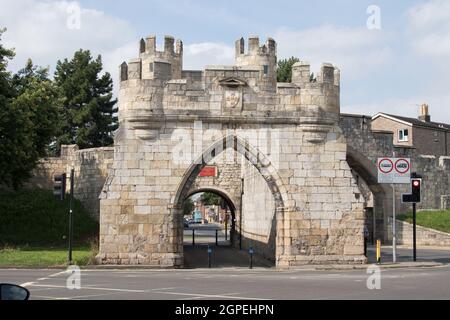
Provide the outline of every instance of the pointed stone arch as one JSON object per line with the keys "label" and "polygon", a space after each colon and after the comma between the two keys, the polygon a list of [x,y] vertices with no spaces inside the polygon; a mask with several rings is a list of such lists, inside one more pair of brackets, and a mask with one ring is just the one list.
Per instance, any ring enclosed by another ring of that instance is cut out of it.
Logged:
{"label": "pointed stone arch", "polygon": [[214,153],[220,145],[222,152],[231,147],[237,152],[244,156],[260,173],[266,182],[274,198],[277,211],[282,211],[289,202],[289,194],[284,186],[281,178],[278,174],[276,169],[271,162],[269,158],[257,149],[252,146],[249,142],[236,135],[232,134],[217,140],[205,149],[202,153],[189,167],[185,172],[172,201],[173,207],[179,209],[187,195],[195,179],[201,171],[207,164],[204,160],[206,155],[218,156]]}

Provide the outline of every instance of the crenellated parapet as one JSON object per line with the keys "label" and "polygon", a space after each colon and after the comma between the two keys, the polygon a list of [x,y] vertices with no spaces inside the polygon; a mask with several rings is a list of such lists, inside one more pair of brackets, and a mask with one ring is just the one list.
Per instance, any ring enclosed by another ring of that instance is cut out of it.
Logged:
{"label": "crenellated parapet", "polygon": [[260,86],[261,90],[274,92],[276,91],[277,75],[277,49],[275,40],[269,37],[263,45],[260,45],[259,37],[250,37],[248,40],[248,51],[245,50],[245,42],[243,37],[236,41],[235,46],[235,65],[240,67],[251,66],[258,67],[260,72]]}
{"label": "crenellated parapet", "polygon": [[140,79],[147,80],[160,79],[164,80],[177,79],[181,78],[182,73],[183,55],[183,45],[181,40],[177,40],[175,45],[175,39],[171,36],[165,36],[164,41],[164,51],[158,51],[156,47],[156,36],[150,36],[145,39],[147,40],[141,39],[139,43],[139,58],[131,60],[127,63],[122,64],[120,73],[122,82],[131,79]]}
{"label": "crenellated parapet", "polygon": [[293,66],[291,83],[277,83],[277,44],[272,38],[268,38],[265,43],[260,43],[259,37],[249,37],[247,49],[243,37],[235,42],[235,64],[231,66],[215,65],[199,70],[182,70],[183,52],[183,45],[180,40],[176,41],[170,36],[165,36],[163,52],[156,49],[156,37],[152,36],[139,41],[139,58],[122,63],[120,67],[119,122],[127,121],[142,139],[151,139],[155,136],[150,131],[159,129],[158,125],[168,118],[178,121],[191,121],[205,117],[218,119],[225,122],[252,122],[256,123],[287,122],[298,125],[306,134],[307,140],[314,143],[323,141],[332,126],[336,125],[340,109],[340,76],[339,69],[328,63],[323,64],[316,77],[312,76],[309,62],[299,62]]}

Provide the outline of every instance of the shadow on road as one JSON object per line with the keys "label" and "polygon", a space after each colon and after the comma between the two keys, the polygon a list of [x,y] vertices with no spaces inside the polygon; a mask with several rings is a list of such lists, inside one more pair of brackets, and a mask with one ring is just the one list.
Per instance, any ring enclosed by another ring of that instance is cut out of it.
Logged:
{"label": "shadow on road", "polygon": [[[248,268],[250,264],[250,256],[248,252],[239,250],[228,246],[211,246],[212,251],[211,256],[211,268],[241,267]],[[184,264],[185,268],[208,268],[208,246],[206,245],[189,246],[185,245],[184,248]],[[273,266],[273,263],[257,255],[254,255],[253,260],[253,267],[262,267],[269,268]]]}

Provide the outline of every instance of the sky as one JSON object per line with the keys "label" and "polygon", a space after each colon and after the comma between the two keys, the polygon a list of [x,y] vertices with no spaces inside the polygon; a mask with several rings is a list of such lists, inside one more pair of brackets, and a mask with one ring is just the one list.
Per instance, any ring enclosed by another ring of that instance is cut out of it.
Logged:
{"label": "sky", "polygon": [[414,117],[418,116],[419,104],[429,103],[432,120],[450,123],[450,0],[353,1],[348,0],[332,1],[317,0],[313,1],[196,0],[129,0],[125,1],[107,0],[60,1],[56,0],[0,0],[0,27],[8,28],[2,39],[4,46],[15,48],[16,58],[8,64],[11,71],[16,71],[25,65],[26,59],[31,58],[36,65],[49,66],[53,72],[57,60],[71,57],[76,49],[89,49],[94,55],[101,54],[106,72],[110,72],[117,84],[119,63],[138,57],[138,41],[149,35],[157,35],[158,46],[162,45],[164,35],[171,35],[184,42],[184,69],[202,69],[205,65],[234,63],[234,40],[259,35],[262,43],[269,36],[277,41],[279,60],[293,56],[312,63],[312,71],[317,72],[323,62],[332,63],[341,69],[341,112],[371,115],[382,112]]}

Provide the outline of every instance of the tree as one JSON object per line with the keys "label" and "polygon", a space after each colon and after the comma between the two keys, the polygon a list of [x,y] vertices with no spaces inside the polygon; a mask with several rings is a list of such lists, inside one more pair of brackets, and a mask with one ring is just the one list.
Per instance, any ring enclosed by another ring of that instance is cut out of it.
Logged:
{"label": "tree", "polygon": [[223,203],[222,198],[219,196],[213,193],[209,192],[204,192],[201,196],[200,201],[205,205],[222,205]]}
{"label": "tree", "polygon": [[118,99],[112,99],[112,94],[113,84],[111,76],[108,72],[101,74],[103,67],[100,54],[94,61],[89,50],[78,50],[70,61],[66,59],[62,61],[58,61],[55,74],[55,82],[58,87],[63,107],[60,133],[57,139],[58,145],[65,144],[76,144],[81,148],[91,148],[111,145],[113,142],[113,132],[118,128],[116,115],[117,111],[116,103]]}
{"label": "tree", "polygon": [[278,61],[277,77],[277,81],[280,82],[289,82],[289,84],[292,80],[292,68],[295,63],[300,61],[298,58],[292,57],[291,58]]}
{"label": "tree", "polygon": [[7,71],[8,60],[11,60],[15,54],[13,50],[4,48],[1,42],[1,38],[6,29],[0,28],[0,107],[3,108],[9,98],[13,97],[13,90],[11,84],[11,73]]}
{"label": "tree", "polygon": [[192,214],[192,213],[195,208],[195,206],[193,201],[190,197],[183,202],[183,215],[188,215]]}
{"label": "tree", "polygon": [[12,77],[6,69],[7,65],[7,59],[11,59],[14,54],[11,50],[4,49],[0,42],[0,184],[10,186],[17,190],[31,175],[32,170],[36,167],[38,160],[46,155],[47,147],[49,143],[55,135],[58,116],[57,103],[57,91],[49,79],[46,69],[34,67],[31,61],[27,61],[27,66]]}

